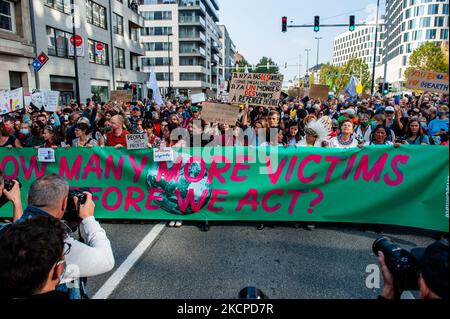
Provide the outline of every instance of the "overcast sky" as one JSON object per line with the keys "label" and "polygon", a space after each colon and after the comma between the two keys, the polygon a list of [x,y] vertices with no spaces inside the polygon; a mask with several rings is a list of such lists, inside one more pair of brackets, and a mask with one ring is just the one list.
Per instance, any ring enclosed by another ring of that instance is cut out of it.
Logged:
{"label": "overcast sky", "polygon": [[[335,24],[348,23],[350,15],[356,15],[356,23],[361,22],[370,16],[375,16],[377,0],[318,0],[314,1],[294,0],[219,0],[220,9],[219,14],[221,24],[225,24],[238,51],[252,64],[256,64],[262,56],[270,56],[282,67],[280,71],[285,74],[285,80],[290,80],[299,73],[299,55],[301,54],[302,61],[301,74],[305,75],[307,55],[305,49],[311,49],[309,56],[309,67],[316,65],[317,57],[317,41],[314,37],[321,37],[319,55],[319,63],[332,62],[333,50],[333,40],[335,36],[348,30],[348,28],[321,28],[320,32],[316,33],[310,28],[288,28],[287,33],[281,33],[281,16],[288,16],[288,22],[293,21],[294,24],[313,24],[315,15],[320,15],[322,24]],[[384,13],[385,0],[380,0],[380,14]],[[283,68],[286,61],[290,65],[287,69]]]}

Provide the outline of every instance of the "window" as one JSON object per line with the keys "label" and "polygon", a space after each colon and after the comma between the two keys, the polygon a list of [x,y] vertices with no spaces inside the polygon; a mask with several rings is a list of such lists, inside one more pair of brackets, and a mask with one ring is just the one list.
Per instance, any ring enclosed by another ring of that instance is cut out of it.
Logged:
{"label": "window", "polygon": [[96,26],[100,27],[104,29],[107,29],[106,20],[106,8],[92,1],[88,0],[87,2],[86,0],[86,10],[87,22]]}
{"label": "window", "polygon": [[405,19],[407,19],[411,17],[411,9],[407,9],[405,13]]}
{"label": "window", "polygon": [[113,13],[113,31],[115,34],[122,35],[122,37],[124,33],[123,22],[123,17],[115,13]]}
{"label": "window", "polygon": [[135,27],[130,22],[129,27],[129,38],[133,41],[138,41],[138,35],[139,29]]}
{"label": "window", "polygon": [[438,14],[439,5],[437,4],[430,4],[432,5],[428,5],[428,13],[429,15]]}
{"label": "window", "polygon": [[422,30],[417,30],[413,32],[412,39],[414,41],[422,40]]}
{"label": "window", "polygon": [[426,38],[427,40],[432,39],[436,39],[436,33],[437,33],[435,29],[430,29],[426,31]]}
{"label": "window", "polygon": [[444,17],[440,16],[439,17],[435,17],[434,24],[435,27],[440,27],[444,26]]}
{"label": "window", "polygon": [[[168,57],[157,57],[155,58],[142,58],[142,65],[145,66],[167,66],[169,65],[168,61],[169,61]],[[170,57],[170,64],[171,66],[173,61]]]}
{"label": "window", "polygon": [[125,50],[118,48],[114,47],[114,65],[116,68],[120,68],[124,69],[125,67]]}
{"label": "window", "polygon": [[180,81],[205,81],[205,76],[204,74],[194,73],[180,73]]}
{"label": "window", "polygon": [[168,47],[171,52],[173,49],[172,43],[164,42],[151,42],[149,43],[144,43],[144,48],[145,46],[146,51],[168,51]]}
{"label": "window", "polygon": [[47,29],[48,49],[48,55],[66,58],[70,58],[68,53],[68,47],[71,35],[71,34],[48,26],[45,28]]}
{"label": "window", "polygon": [[441,39],[446,40],[448,40],[449,36],[449,29],[442,29],[441,32]]}
{"label": "window", "polygon": [[150,12],[141,12],[142,16],[147,20],[172,20],[172,11],[154,11]]}
{"label": "window", "polygon": [[408,30],[415,29],[416,25],[416,20],[414,19],[410,20],[408,22]]}
{"label": "window", "polygon": [[447,14],[448,16],[449,12],[449,4],[443,4],[443,9],[442,14]]}
{"label": "window", "polygon": [[[89,62],[102,65],[109,65],[109,62],[108,45],[104,43],[97,41],[89,39],[88,41],[89,49]],[[100,44],[103,46],[103,50],[101,51],[96,48],[98,48],[98,44]]]}
{"label": "window", "polygon": [[144,36],[165,35],[167,35],[172,33],[172,27],[146,27],[141,29],[141,35]]}
{"label": "window", "polygon": [[420,27],[422,28],[426,27],[430,27],[431,21],[431,17],[427,17],[425,18],[421,18],[420,21]]}
{"label": "window", "polygon": [[15,32],[15,20],[14,5],[12,2],[8,1],[0,0],[0,29],[12,32]]}
{"label": "window", "polygon": [[[169,73],[158,73],[160,72],[156,73],[156,80],[159,81],[168,81],[169,79]],[[173,79],[173,74],[171,73],[170,79]]]}
{"label": "window", "polygon": [[415,7],[414,10],[414,16],[419,16],[423,15],[425,10],[425,6],[417,6],[419,7]]}
{"label": "window", "polygon": [[405,32],[407,33],[404,33],[403,40],[403,42],[408,42],[409,40],[409,32]]}
{"label": "window", "polygon": [[130,52],[130,69],[134,71],[140,71],[139,62],[139,55],[138,55],[134,53]]}
{"label": "window", "polygon": [[71,13],[71,4],[70,0],[45,0],[44,3],[47,6],[64,13],[69,14]]}

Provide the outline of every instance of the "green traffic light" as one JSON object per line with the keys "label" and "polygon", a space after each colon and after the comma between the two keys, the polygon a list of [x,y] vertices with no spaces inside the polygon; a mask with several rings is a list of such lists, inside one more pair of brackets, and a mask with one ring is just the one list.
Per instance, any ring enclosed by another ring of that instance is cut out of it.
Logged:
{"label": "green traffic light", "polygon": [[314,31],[318,32],[319,31],[319,27],[314,27]]}
{"label": "green traffic light", "polygon": [[349,30],[352,31],[356,30],[355,29],[355,27],[354,26],[350,26]]}

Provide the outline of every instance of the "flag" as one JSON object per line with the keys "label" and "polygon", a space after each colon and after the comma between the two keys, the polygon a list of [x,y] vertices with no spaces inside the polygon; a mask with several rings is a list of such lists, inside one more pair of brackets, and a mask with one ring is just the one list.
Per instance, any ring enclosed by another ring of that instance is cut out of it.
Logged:
{"label": "flag", "polygon": [[147,87],[153,91],[153,100],[160,106],[164,105],[163,104],[163,101],[161,95],[157,82],[156,77],[154,70],[151,70],[148,83],[147,82]]}
{"label": "flag", "polygon": [[246,64],[244,73],[247,74],[249,73],[249,70],[247,65]]}
{"label": "flag", "polygon": [[352,97],[358,96],[356,88],[358,83],[358,82],[356,78],[352,76],[348,84],[345,89],[345,92],[351,96]]}

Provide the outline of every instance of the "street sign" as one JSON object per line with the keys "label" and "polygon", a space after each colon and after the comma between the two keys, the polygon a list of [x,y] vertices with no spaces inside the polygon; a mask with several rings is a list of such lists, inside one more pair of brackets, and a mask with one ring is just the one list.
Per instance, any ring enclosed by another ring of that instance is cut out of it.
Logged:
{"label": "street sign", "polygon": [[83,57],[85,56],[84,43],[83,38],[79,35],[74,36],[76,37],[72,36],[70,37],[69,44],[69,56],[74,56],[75,52],[75,46],[76,48],[76,55],[79,57]]}
{"label": "street sign", "polygon": [[103,57],[104,53],[104,47],[103,43],[97,42],[95,48],[97,56],[98,55],[102,55]]}
{"label": "street sign", "polygon": [[32,65],[36,72],[38,72],[45,64],[49,59],[49,57],[43,52],[41,52],[38,57],[33,60]]}

